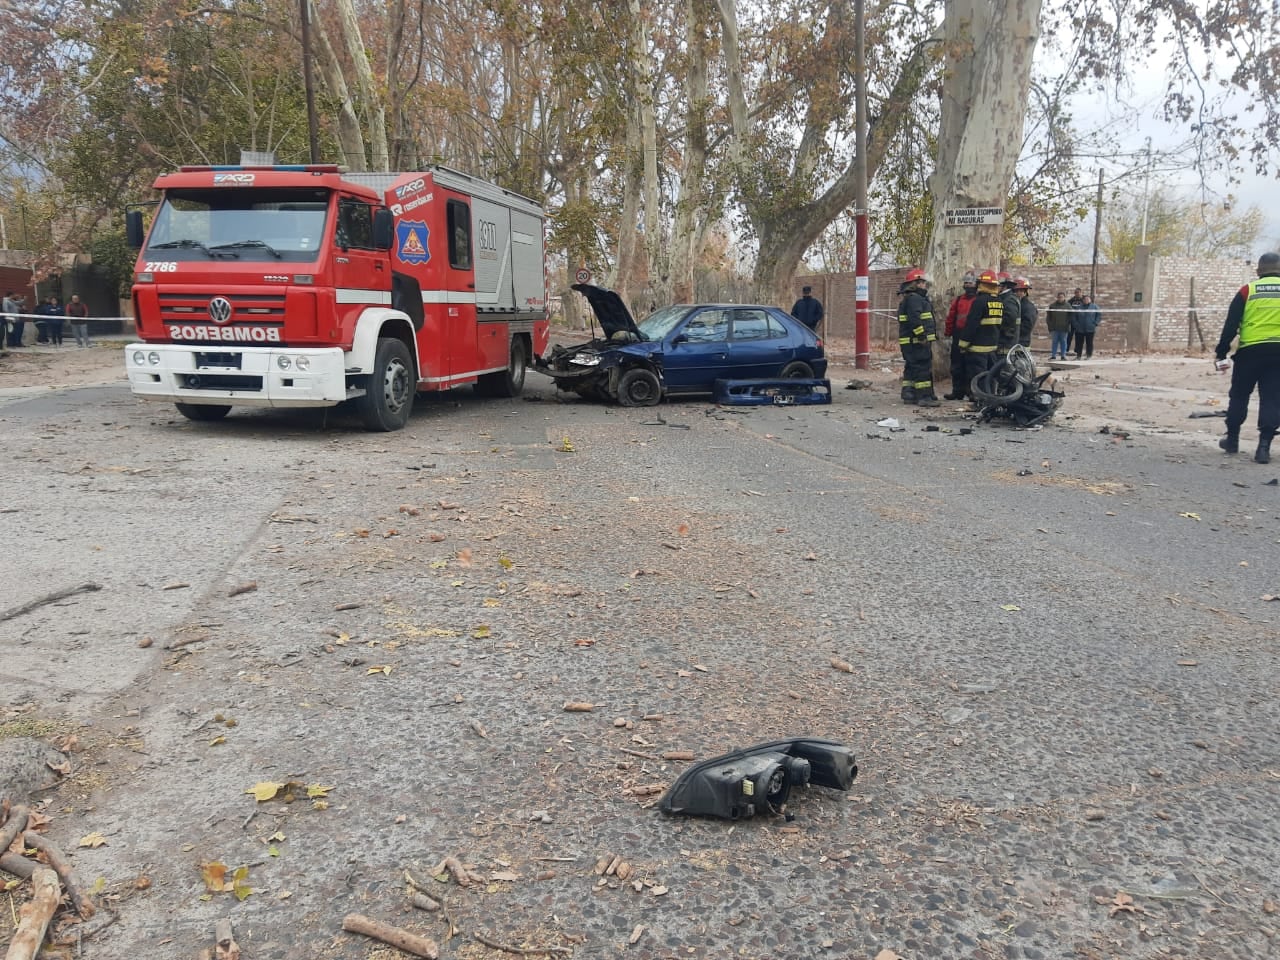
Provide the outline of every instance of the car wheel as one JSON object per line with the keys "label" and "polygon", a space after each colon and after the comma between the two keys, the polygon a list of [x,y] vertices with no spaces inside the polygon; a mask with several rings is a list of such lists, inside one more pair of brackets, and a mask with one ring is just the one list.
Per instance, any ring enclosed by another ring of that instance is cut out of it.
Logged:
{"label": "car wheel", "polygon": [[477,381],[477,392],[485,396],[513,398],[519,396],[523,389],[527,367],[527,358],[523,340],[518,336],[513,336],[510,343],[508,368],[504,371],[483,375]]}
{"label": "car wheel", "polygon": [[380,338],[375,353],[374,370],[366,379],[365,394],[356,400],[356,409],[366,428],[372,431],[389,432],[404,428],[412,409],[416,388],[409,348],[397,338]]}
{"label": "car wheel", "polygon": [[618,400],[621,405],[630,407],[649,406],[659,404],[662,394],[661,385],[655,373],[647,368],[637,367],[626,371],[620,378],[618,388]]}
{"label": "car wheel", "polygon": [[801,361],[794,361],[785,365],[780,374],[780,378],[813,379],[814,375],[813,369],[806,363]]}
{"label": "car wheel", "polygon": [[205,422],[221,420],[226,417],[232,408],[230,405],[193,404],[188,403],[175,403],[176,409],[182,416],[192,421]]}

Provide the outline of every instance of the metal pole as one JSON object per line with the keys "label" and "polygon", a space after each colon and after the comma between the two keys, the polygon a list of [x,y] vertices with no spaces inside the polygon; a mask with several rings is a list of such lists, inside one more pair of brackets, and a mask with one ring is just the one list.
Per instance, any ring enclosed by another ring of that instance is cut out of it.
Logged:
{"label": "metal pole", "polygon": [[308,122],[309,148],[310,163],[319,163],[318,126],[315,106],[314,89],[312,75],[312,65],[310,31],[309,0],[299,0],[302,42],[304,85]]}
{"label": "metal pole", "polygon": [[1098,177],[1098,183],[1096,203],[1095,225],[1090,286],[1090,300],[1096,299],[1097,276],[1100,240],[1102,210],[1103,206],[1103,171],[1100,167]]}
{"label": "metal pole", "polygon": [[865,21],[864,0],[855,0],[854,8],[855,24],[855,52],[854,63],[855,85],[855,222],[856,232],[855,255],[855,368],[862,370],[869,368],[869,323],[870,315],[868,218],[866,140],[866,125],[867,109],[865,63]]}

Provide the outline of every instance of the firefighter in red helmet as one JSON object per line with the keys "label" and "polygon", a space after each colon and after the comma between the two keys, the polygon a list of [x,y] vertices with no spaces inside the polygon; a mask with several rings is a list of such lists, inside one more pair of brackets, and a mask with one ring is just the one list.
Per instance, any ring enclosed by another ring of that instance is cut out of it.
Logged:
{"label": "firefighter in red helmet", "polygon": [[963,382],[965,392],[969,393],[973,379],[988,369],[993,364],[1003,320],[1003,304],[999,296],[999,285],[995,271],[985,270],[977,275],[977,293],[972,302],[960,336],[961,349],[965,357],[965,366]]}
{"label": "firefighter in red helmet", "polygon": [[914,268],[907,272],[906,277],[898,290],[900,301],[898,314],[900,347],[904,362],[901,394],[902,402],[924,406],[937,406],[939,402],[934,391],[932,377],[932,345],[936,340],[936,328],[932,305],[927,294],[928,282],[922,269]]}

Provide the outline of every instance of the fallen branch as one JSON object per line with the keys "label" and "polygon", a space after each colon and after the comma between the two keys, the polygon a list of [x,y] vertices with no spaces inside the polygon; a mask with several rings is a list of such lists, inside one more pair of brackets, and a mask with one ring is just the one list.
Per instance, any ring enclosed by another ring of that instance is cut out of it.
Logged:
{"label": "fallen branch", "polygon": [[11,810],[8,818],[0,829],[0,853],[7,852],[16,837],[25,832],[29,817],[29,809],[24,805],[16,805]]}
{"label": "fallen branch", "polygon": [[342,927],[344,931],[356,933],[376,939],[416,956],[432,960],[438,960],[439,948],[433,940],[372,919],[361,914],[349,914],[343,919]]}
{"label": "fallen branch", "polygon": [[74,882],[70,865],[58,847],[46,838],[28,830],[24,835],[24,842],[44,855],[50,867],[54,869],[64,885],[74,907],[82,919],[88,919],[97,911],[92,901],[82,895]]}
{"label": "fallen branch", "polygon": [[46,867],[37,867],[32,876],[33,899],[21,907],[19,924],[13,935],[6,956],[6,960],[33,960],[43,943],[48,926],[61,900],[61,889],[56,872]]}
{"label": "fallen branch", "polygon": [[101,584],[87,582],[74,587],[65,588],[42,596],[7,610],[0,612],[0,622],[15,618],[47,604],[84,592],[94,592],[102,589]]}
{"label": "fallen branch", "polygon": [[35,862],[15,853],[2,853],[0,857],[0,869],[22,879],[30,879],[37,865]]}
{"label": "fallen branch", "polygon": [[439,875],[446,870],[460,886],[467,887],[474,883],[482,883],[486,880],[483,875],[474,872],[455,857],[449,856],[443,859],[431,872],[433,876]]}
{"label": "fallen branch", "polygon": [[50,941],[52,945],[67,947],[73,946],[80,947],[84,941],[89,940],[114,923],[119,919],[119,914],[105,906],[92,920],[86,923],[74,925],[74,936],[65,935],[59,939]]}
{"label": "fallen branch", "polygon": [[552,954],[567,955],[572,953],[570,948],[554,946],[535,948],[526,948],[505,944],[490,938],[480,932],[476,932],[471,935],[478,942],[493,949],[524,956]]}

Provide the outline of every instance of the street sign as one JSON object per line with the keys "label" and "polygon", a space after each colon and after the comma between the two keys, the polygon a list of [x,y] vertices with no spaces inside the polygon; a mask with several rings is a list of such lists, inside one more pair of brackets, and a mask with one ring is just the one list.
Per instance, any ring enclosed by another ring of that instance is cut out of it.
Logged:
{"label": "street sign", "polygon": [[586,267],[580,267],[575,274],[575,282],[581,284],[585,284],[591,281],[591,273]]}
{"label": "street sign", "polygon": [[972,208],[955,208],[945,210],[945,226],[994,225],[1002,224],[1004,220],[1004,210],[1000,207],[976,207]]}

